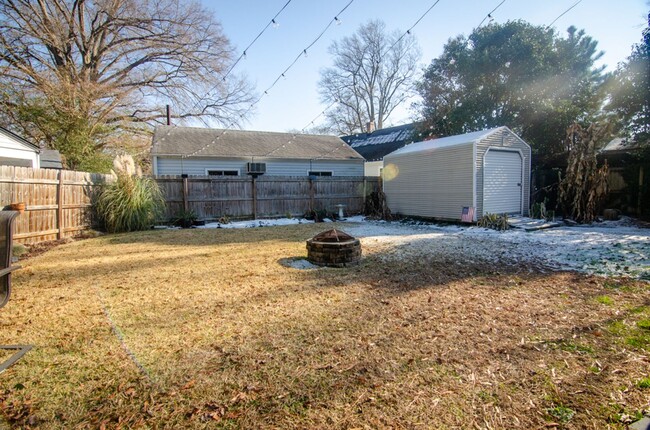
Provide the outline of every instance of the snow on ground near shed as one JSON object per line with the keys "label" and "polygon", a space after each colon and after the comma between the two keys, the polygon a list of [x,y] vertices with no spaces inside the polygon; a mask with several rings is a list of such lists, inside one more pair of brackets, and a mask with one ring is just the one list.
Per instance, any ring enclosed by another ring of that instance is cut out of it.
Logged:
{"label": "snow on ground near shed", "polygon": [[[614,222],[610,221],[585,226],[563,227],[527,232],[516,229],[500,232],[476,227],[444,226],[440,225],[374,221],[364,221],[363,217],[350,217],[345,220],[350,224],[343,228],[346,232],[361,239],[365,253],[380,252],[381,258],[392,259],[417,258],[426,255],[441,254],[457,258],[459,262],[477,260],[494,263],[497,271],[498,264],[513,265],[523,264],[541,269],[564,270],[574,270],[594,274],[624,276],[650,280],[650,229],[636,227],[626,218]],[[300,218],[282,218],[234,222],[226,224],[212,223],[197,228],[249,228],[314,223]]]}
{"label": "snow on ground near shed", "polygon": [[562,227],[531,232],[513,229],[503,232],[474,227],[423,225],[406,225],[398,223],[368,222],[346,229],[347,232],[362,239],[362,244],[369,252],[374,249],[382,251],[383,258],[411,258],[438,253],[455,257],[460,261],[477,260],[509,265],[524,264],[542,269],[573,270],[594,274],[624,276],[650,280],[650,230],[631,226],[628,219],[617,222],[605,222],[588,226],[572,227]]}

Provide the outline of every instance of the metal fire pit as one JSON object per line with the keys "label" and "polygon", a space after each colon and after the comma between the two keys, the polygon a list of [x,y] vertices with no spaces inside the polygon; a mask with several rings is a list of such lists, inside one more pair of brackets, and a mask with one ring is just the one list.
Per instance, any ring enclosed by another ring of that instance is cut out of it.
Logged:
{"label": "metal fire pit", "polygon": [[344,232],[333,229],[321,233],[308,240],[306,244],[308,255],[308,260],[312,263],[320,266],[337,267],[347,267],[359,264],[361,257],[361,245],[359,240]]}

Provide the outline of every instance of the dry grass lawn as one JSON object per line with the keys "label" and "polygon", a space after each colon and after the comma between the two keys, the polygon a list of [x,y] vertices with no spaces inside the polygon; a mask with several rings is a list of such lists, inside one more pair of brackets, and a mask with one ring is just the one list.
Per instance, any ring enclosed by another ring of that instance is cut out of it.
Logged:
{"label": "dry grass lawn", "polygon": [[650,406],[650,290],[647,283],[589,277],[570,273],[540,274],[521,267],[519,272],[474,262],[449,261],[443,254],[413,261],[380,262],[378,249],[364,248],[364,262],[356,268],[301,270],[284,267],[281,259],[306,256],[305,240],[325,228],[321,224],[254,229],[158,231],[109,236],[66,244],[25,261],[15,278],[16,290],[11,302],[0,313],[0,344],[33,343],[36,348],[0,377],[0,407],[6,421],[22,428],[443,428],[623,428]]}

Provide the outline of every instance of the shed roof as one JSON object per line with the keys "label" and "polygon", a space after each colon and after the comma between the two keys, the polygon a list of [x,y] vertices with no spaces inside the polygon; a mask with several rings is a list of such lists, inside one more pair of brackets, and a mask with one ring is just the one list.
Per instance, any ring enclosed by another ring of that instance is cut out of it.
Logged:
{"label": "shed roof", "polygon": [[457,135],[414,143],[400,149],[390,154],[391,155],[395,155],[413,153],[425,151],[433,149],[477,142],[484,139],[492,134],[502,130],[506,130],[514,135],[514,133],[507,126],[502,126],[500,127]]}
{"label": "shed roof", "polygon": [[359,160],[363,158],[340,138],[335,136],[253,131],[231,130],[188,127],[166,126],[157,126],[154,132],[152,150],[152,155],[211,157],[222,157],[226,158],[251,157],[293,159],[320,159],[341,160],[354,159]]}
{"label": "shed roof", "polygon": [[375,161],[382,160],[384,156],[415,141],[420,141],[422,137],[418,131],[419,123],[411,123],[398,126],[390,127],[377,130],[371,133],[359,133],[340,137],[368,161]]}

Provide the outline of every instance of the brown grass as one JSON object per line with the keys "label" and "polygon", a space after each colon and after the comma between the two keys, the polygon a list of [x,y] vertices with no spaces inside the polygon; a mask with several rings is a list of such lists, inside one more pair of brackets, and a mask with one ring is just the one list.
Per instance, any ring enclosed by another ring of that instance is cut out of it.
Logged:
{"label": "brown grass", "polygon": [[306,256],[305,240],[324,228],[318,224],[258,229],[157,231],[109,236],[67,244],[28,260],[16,276],[14,299],[0,312],[0,343],[34,343],[35,349],[0,377],[0,406],[6,420],[19,428],[342,428],[621,428],[649,406],[650,390],[636,384],[649,376],[650,334],[636,323],[650,318],[650,288],[644,283],[588,277],[569,273],[547,274],[483,266],[479,263],[450,261],[439,254],[415,261],[399,260],[380,262],[378,249],[364,248],[365,260],[357,268],[298,271],[279,264],[281,259]]}

